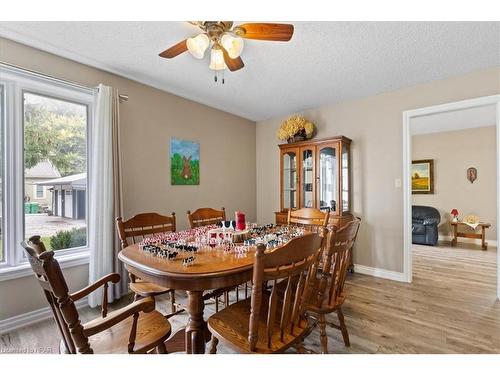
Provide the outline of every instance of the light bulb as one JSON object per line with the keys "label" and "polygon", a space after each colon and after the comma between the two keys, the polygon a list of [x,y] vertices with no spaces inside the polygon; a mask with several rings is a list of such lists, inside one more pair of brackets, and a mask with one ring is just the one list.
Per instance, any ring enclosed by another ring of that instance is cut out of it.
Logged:
{"label": "light bulb", "polygon": [[230,34],[227,33],[221,36],[221,44],[228,53],[229,57],[232,59],[236,58],[240,56],[244,46],[244,42],[242,38],[238,36],[234,36]]}
{"label": "light bulb", "polygon": [[197,37],[187,39],[187,46],[188,50],[191,54],[193,56],[198,59],[202,59],[204,56],[204,54],[209,45],[210,41],[207,35],[205,34],[200,34],[196,36]]}
{"label": "light bulb", "polygon": [[211,58],[209,66],[210,69],[215,70],[222,70],[226,68],[226,65],[224,61],[223,51],[219,48],[212,48],[211,51]]}

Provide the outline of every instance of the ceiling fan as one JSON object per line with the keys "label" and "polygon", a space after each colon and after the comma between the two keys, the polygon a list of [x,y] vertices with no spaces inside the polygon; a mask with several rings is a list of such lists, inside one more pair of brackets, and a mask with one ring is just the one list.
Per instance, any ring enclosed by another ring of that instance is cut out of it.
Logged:
{"label": "ceiling fan", "polygon": [[209,68],[216,71],[223,70],[227,68],[231,71],[237,71],[245,66],[240,56],[243,49],[244,43],[243,39],[248,39],[274,41],[289,41],[292,37],[294,30],[294,26],[290,24],[260,23],[249,23],[233,26],[233,21],[193,21],[189,23],[200,28],[203,32],[193,37],[188,38],[178,43],[158,55],[164,58],[173,58],[187,51],[193,56],[198,59],[202,59],[206,51],[210,46],[210,61]]}

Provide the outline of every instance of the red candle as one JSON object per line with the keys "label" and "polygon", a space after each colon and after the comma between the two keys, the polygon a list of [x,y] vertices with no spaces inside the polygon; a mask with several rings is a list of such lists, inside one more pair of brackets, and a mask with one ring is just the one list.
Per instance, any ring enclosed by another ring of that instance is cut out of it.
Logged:
{"label": "red candle", "polygon": [[241,212],[237,211],[235,213],[236,229],[239,230],[244,230],[246,225],[245,214]]}

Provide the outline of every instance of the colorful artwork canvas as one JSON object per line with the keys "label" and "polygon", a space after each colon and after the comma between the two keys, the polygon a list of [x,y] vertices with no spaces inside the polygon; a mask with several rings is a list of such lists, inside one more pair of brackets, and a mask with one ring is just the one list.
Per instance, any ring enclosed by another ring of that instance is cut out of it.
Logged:
{"label": "colorful artwork canvas", "polygon": [[411,178],[412,180],[412,194],[434,194],[434,171],[433,162],[432,158],[427,160],[421,160],[413,161],[412,164]]}
{"label": "colorful artwork canvas", "polygon": [[200,153],[199,155],[200,148],[199,143],[191,141],[171,138],[170,147],[171,175],[171,185],[199,185],[200,159]]}

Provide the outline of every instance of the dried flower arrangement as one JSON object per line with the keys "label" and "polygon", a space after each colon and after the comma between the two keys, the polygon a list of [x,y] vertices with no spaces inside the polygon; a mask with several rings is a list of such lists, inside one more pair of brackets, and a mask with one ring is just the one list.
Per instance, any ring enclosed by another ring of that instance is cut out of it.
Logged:
{"label": "dried flower arrangement", "polygon": [[277,133],[277,137],[279,140],[291,142],[303,140],[311,138],[314,130],[314,124],[303,117],[298,115],[295,115],[290,117],[286,120],[282,122],[280,127]]}

